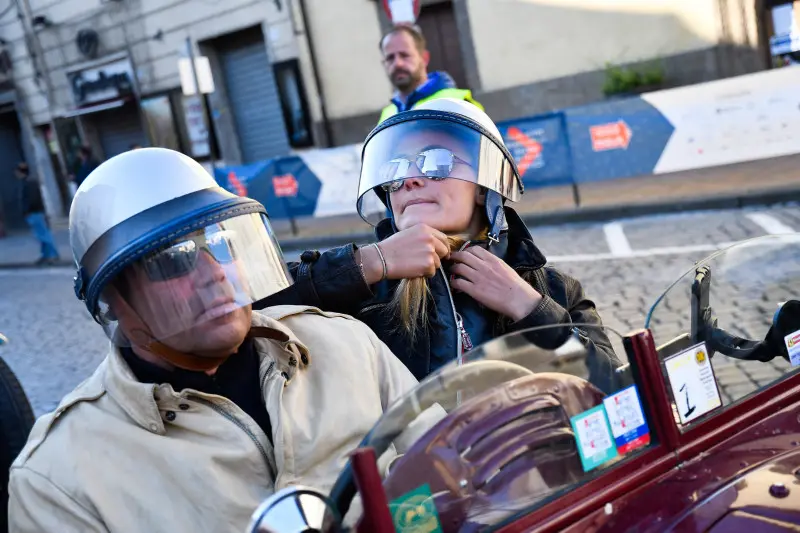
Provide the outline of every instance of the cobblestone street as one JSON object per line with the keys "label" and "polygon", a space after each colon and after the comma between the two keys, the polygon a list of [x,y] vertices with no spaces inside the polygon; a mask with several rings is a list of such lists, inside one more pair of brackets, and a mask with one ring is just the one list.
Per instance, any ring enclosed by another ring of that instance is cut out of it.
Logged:
{"label": "cobblestone street", "polygon": [[[643,327],[649,308],[672,282],[693,267],[694,262],[735,241],[766,235],[800,230],[800,206],[691,213],[625,220],[604,224],[575,224],[532,228],[533,236],[552,264],[579,279],[591,299],[595,301],[606,325],[622,334]],[[37,415],[55,407],[61,397],[89,375],[105,355],[107,344],[105,336],[73,294],[70,269],[65,268],[0,270],[0,329],[11,341],[1,354],[18,374],[32,401]],[[734,333],[761,339],[767,331],[777,304],[800,294],[800,261],[794,261],[796,272],[783,272],[782,284],[772,284],[754,274],[748,279],[735,281],[715,276],[715,287],[726,287],[722,292],[712,292],[712,303],[720,319],[720,326]],[[739,398],[776,378],[790,367],[787,362],[776,360],[770,363],[735,361],[718,354],[713,360],[719,384],[726,403]],[[654,332],[657,344],[663,344],[678,334],[689,331],[689,282],[680,292],[665,300],[654,315]],[[295,260],[300,251],[286,250],[287,260]],[[763,267],[768,255],[760,265],[758,256],[749,261],[754,265]]]}

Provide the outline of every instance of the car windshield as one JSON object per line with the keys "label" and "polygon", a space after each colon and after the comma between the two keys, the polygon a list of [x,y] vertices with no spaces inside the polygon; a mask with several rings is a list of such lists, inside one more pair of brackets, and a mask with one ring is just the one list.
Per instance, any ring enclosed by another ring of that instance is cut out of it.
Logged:
{"label": "car windshield", "polygon": [[683,430],[706,415],[749,396],[794,372],[800,361],[800,285],[800,234],[768,236],[744,241],[713,254],[693,266],[663,293],[649,311],[644,327],[652,331],[662,364],[662,372],[673,401],[676,421]]}
{"label": "car windshield", "polygon": [[435,372],[388,409],[371,432],[368,444],[380,454],[392,445],[400,455],[389,464],[379,464],[397,530],[413,522],[437,520],[442,532],[490,529],[543,504],[654,445],[647,405],[633,376],[637,373],[635,361],[628,364],[620,334],[607,328],[570,324],[526,330],[498,338],[465,354],[461,363],[455,361]]}

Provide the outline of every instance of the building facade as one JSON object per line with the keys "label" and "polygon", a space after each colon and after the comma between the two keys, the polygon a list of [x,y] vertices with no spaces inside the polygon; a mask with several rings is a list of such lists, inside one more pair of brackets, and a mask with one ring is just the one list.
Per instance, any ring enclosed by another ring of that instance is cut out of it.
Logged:
{"label": "building facade", "polygon": [[[374,125],[392,93],[383,69],[378,41],[389,25],[379,0],[14,0],[0,19],[0,194],[7,226],[22,224],[16,209],[12,168],[21,159],[29,162],[42,180],[48,213],[55,218],[67,215],[70,195],[70,176],[76,172],[78,147],[88,144],[100,161],[138,145],[176,148],[204,162],[231,165],[258,161],[304,149],[360,142]],[[768,45],[777,30],[771,12],[797,4],[789,1],[744,0],[424,0],[419,22],[427,38],[432,57],[431,70],[447,70],[460,85],[471,89],[496,121],[602,100],[609,65],[659,65],[665,87],[716,79],[772,67]],[[209,69],[214,88],[202,94],[183,94],[180,61],[187,65],[191,54]]]}

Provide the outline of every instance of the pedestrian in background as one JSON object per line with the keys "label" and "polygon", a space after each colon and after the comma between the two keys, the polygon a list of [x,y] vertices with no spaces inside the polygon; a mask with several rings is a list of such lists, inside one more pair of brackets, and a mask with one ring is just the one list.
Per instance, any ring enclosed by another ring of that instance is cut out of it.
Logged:
{"label": "pedestrian in background", "polygon": [[88,176],[99,164],[99,163],[94,157],[90,146],[85,145],[80,148],[78,156],[80,162],[74,179],[77,187],[79,187]]}
{"label": "pedestrian in background", "polygon": [[30,175],[30,170],[26,162],[20,162],[15,169],[15,175],[21,182],[21,209],[27,223],[40,243],[41,249],[41,257],[36,261],[36,265],[51,264],[58,262],[59,256],[45,213],[45,209],[39,182]]}
{"label": "pedestrian in background", "polygon": [[399,112],[410,110],[420,104],[436,98],[450,98],[468,101],[483,111],[483,106],[474,99],[470,90],[456,88],[456,83],[448,73],[443,71],[428,72],[430,57],[426,40],[419,27],[406,24],[395,25],[380,41],[380,48],[386,73],[395,91],[390,104],[383,109],[379,121],[380,123]]}

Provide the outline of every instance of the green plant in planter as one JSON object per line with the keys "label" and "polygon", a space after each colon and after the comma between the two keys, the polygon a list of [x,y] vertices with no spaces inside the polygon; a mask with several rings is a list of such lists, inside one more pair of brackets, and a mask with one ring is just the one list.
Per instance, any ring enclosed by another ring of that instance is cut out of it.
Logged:
{"label": "green plant in planter", "polygon": [[664,81],[665,77],[662,66],[658,64],[651,65],[642,72],[642,84],[645,86],[656,86],[661,85]]}
{"label": "green plant in planter", "polygon": [[639,88],[657,86],[663,83],[664,79],[663,70],[659,64],[653,64],[646,68],[641,70],[637,70],[631,67],[622,67],[606,63],[605,71],[606,79],[603,87],[603,91],[606,96],[635,93]]}

